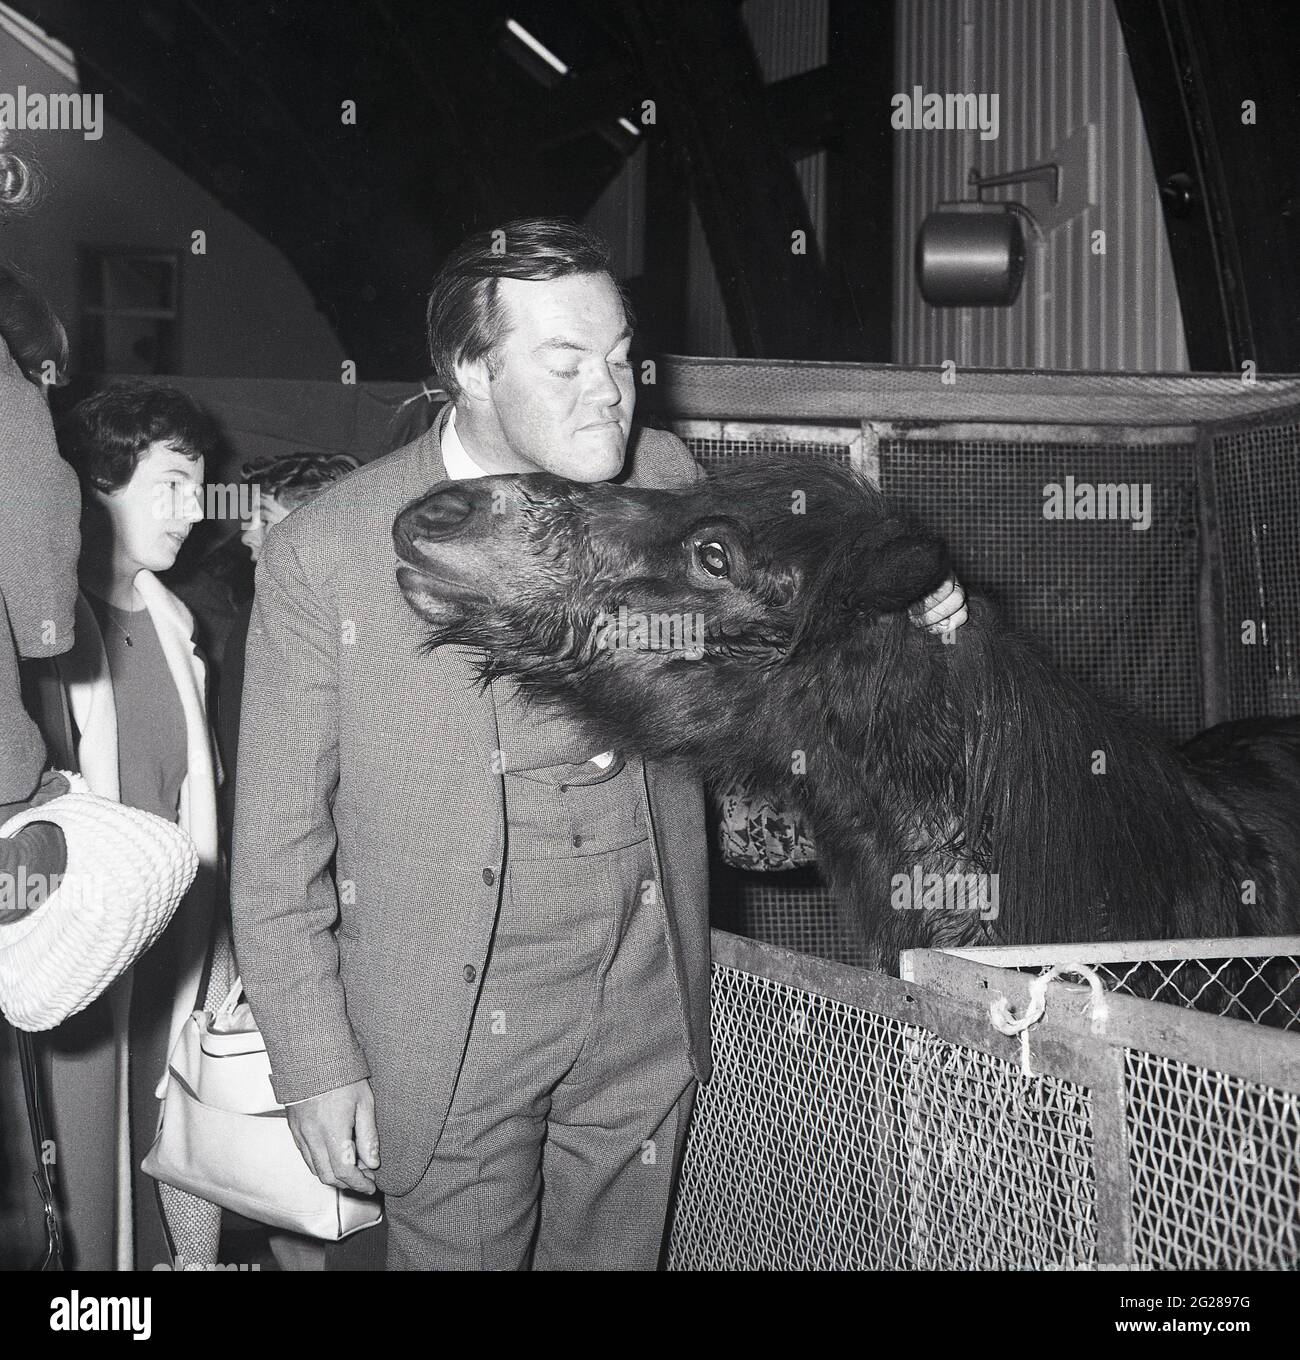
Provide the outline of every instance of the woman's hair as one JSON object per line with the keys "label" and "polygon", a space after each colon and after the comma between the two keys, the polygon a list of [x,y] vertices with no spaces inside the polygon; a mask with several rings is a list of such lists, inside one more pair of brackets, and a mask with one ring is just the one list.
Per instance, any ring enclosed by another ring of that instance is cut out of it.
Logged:
{"label": "woman's hair", "polygon": [[[600,237],[568,220],[554,218],[525,218],[473,235],[446,259],[433,282],[426,313],[429,352],[438,381],[454,402],[461,393],[454,373],[457,363],[487,358],[489,362],[506,335],[506,317],[497,296],[500,278],[542,281],[583,274],[605,274],[612,279],[609,248]],[[620,288],[625,311],[631,324],[630,307]]]}
{"label": "woman's hair", "polygon": [[61,454],[77,473],[83,485],[105,492],[116,491],[130,482],[142,455],[153,443],[161,441],[190,460],[210,457],[217,443],[217,431],[210,417],[184,393],[172,387],[141,382],[126,382],[112,385],[80,401],[58,425],[58,440]]}
{"label": "woman's hair", "polygon": [[246,462],[242,468],[242,480],[247,484],[257,486],[260,494],[273,497],[288,508],[295,508],[311,499],[327,486],[359,467],[358,459],[344,453],[326,454],[300,452],[268,459]]}
{"label": "woman's hair", "polygon": [[[69,346],[65,328],[51,307],[29,282],[15,270],[0,266],[0,335],[26,378],[38,387],[61,386],[67,382]],[[52,370],[46,371],[46,363],[52,363]]]}

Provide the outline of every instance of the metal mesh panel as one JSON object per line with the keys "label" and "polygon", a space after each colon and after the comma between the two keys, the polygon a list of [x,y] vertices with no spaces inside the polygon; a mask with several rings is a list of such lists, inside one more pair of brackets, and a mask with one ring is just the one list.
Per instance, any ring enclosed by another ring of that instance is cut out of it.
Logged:
{"label": "metal mesh panel", "polygon": [[1013,1064],[909,1026],[905,1116],[913,1268],[924,1269],[999,1269],[1092,1263],[1096,1260],[1095,1189],[1090,1097],[1082,1087],[1049,1077],[1026,1079]]}
{"label": "metal mesh panel", "polygon": [[1300,1258],[1300,1097],[1158,1055],[1129,1049],[1125,1065],[1133,1179],[1134,1241],[1137,1264],[1158,1268],[1250,1270],[1296,1268]]}
{"label": "metal mesh panel", "polygon": [[[1038,638],[1061,669],[1185,738],[1203,725],[1197,621],[1198,582],[1195,466],[1187,445],[1059,444],[979,440],[923,440],[881,440],[879,484],[947,538],[964,585],[994,595],[1009,622]],[[1043,514],[1045,484],[1064,483],[1067,476],[1088,484],[1140,483],[1152,486],[1151,528],[1137,531],[1127,520],[1048,521]]]}
{"label": "metal mesh panel", "polygon": [[[1217,436],[1213,442],[1224,590],[1224,657],[1231,717],[1300,713],[1300,528],[1300,425],[1289,423],[1238,430]],[[1249,620],[1257,627],[1254,640],[1248,642],[1242,626]]]}
{"label": "metal mesh panel", "polygon": [[1279,1029],[1300,1030],[1300,956],[1265,958],[1203,958],[1183,960],[1149,960],[1133,963],[1093,964],[1107,990]]}
{"label": "metal mesh panel", "polygon": [[669,1261],[672,1269],[895,1269],[1092,1263],[1096,1255],[1089,1096],[1081,1087],[1046,1077],[1027,1082],[1014,1065],[889,1017],[740,969],[715,965],[713,980],[714,1079],[699,1094],[677,1194]]}
{"label": "metal mesh panel", "polygon": [[1130,1262],[1137,1268],[1293,1269],[1300,1264],[1300,1086],[1292,1036],[1258,1036],[1243,1024],[1202,1017],[1171,1025],[1169,1008],[1140,999],[1114,1003],[1111,1019],[1124,1037],[1093,1031],[1058,982],[1031,1038],[1033,1078],[989,1040],[990,966],[929,950],[912,958],[921,976],[905,983],[717,935],[713,979],[714,1077],[698,1095],[670,1235],[670,1267],[677,1269],[1036,1269]]}
{"label": "metal mesh panel", "polygon": [[1082,964],[1096,973],[1106,990],[1276,1029],[1300,1031],[1300,954],[1289,950],[1294,937],[1242,938],[1231,940],[1198,940],[1107,944],[1014,946],[954,951],[961,957],[1030,974],[1040,973],[1058,964]]}
{"label": "metal mesh panel", "polygon": [[851,452],[846,444],[816,440],[815,436],[806,441],[767,439],[742,440],[709,438],[687,435],[685,441],[692,455],[707,468],[720,468],[756,457],[797,456],[821,457],[836,462],[848,464]]}
{"label": "metal mesh panel", "polygon": [[774,873],[740,871],[717,864],[712,869],[710,889],[711,923],[718,928],[812,956],[860,966],[865,962],[865,953],[859,941],[851,936],[828,888],[814,870],[797,870]]}
{"label": "metal mesh panel", "polygon": [[909,1258],[902,1189],[905,1166],[898,1123],[890,1114],[902,1053],[904,1028],[900,1023],[749,973],[716,966],[713,975],[713,1078],[699,1093],[677,1195],[669,1259],[671,1269],[868,1269],[906,1266]]}

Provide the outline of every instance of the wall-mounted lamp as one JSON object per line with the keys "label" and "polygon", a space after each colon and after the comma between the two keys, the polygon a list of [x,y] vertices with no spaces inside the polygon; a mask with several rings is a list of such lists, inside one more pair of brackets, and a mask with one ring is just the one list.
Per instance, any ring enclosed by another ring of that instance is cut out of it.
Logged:
{"label": "wall-mounted lamp", "polygon": [[1033,214],[1020,202],[985,203],[982,196],[985,188],[1039,181],[1048,187],[1053,205],[1060,202],[1060,166],[1052,162],[1005,174],[982,176],[972,167],[967,180],[976,190],[975,200],[942,203],[924,219],[916,241],[915,268],[919,289],[925,301],[935,307],[969,307],[1010,306],[1016,301],[1023,279],[1025,259],[1025,241],[1020,219],[1027,221],[1038,240],[1044,235]]}

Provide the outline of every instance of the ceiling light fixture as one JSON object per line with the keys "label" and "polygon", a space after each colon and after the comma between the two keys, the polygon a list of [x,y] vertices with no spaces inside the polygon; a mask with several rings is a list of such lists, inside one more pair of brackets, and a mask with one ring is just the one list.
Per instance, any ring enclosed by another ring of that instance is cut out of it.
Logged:
{"label": "ceiling light fixture", "polygon": [[507,31],[549,66],[562,75],[567,75],[570,69],[561,59],[514,19],[508,18],[506,22]]}

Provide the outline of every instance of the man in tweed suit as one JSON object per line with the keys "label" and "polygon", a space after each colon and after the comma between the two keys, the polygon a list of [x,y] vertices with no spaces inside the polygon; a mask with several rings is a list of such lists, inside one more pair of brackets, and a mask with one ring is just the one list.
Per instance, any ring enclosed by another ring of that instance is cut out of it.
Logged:
{"label": "man in tweed suit", "polygon": [[430,301],[431,349],[453,401],[427,435],[352,474],[270,531],[264,547],[246,656],[233,862],[235,940],[248,995],[271,1055],[274,1085],[308,1164],[326,1184],[385,1192],[389,1268],[655,1267],[673,1172],[696,1080],[709,1077],[709,950],[704,820],[700,784],[688,771],[587,750],[569,725],[532,718],[503,685],[479,693],[466,654],[452,647],[421,654],[421,627],[397,587],[390,527],[399,510],[448,476],[543,469],[584,481],[611,478],[626,464],[632,485],[677,486],[699,475],[682,443],[656,430],[630,435],[634,395],[626,313],[600,244],[576,227],[527,220],[471,240],[443,268]]}
{"label": "man in tweed suit", "polygon": [[589,482],[625,474],[632,485],[674,487],[700,475],[684,446],[670,434],[630,428],[634,401],[627,314],[600,243],[576,227],[534,218],[471,239],[442,268],[429,301],[430,351],[452,402],[427,434],[336,484],[270,531],[259,563],[242,709],[233,872],[234,931],[243,978],[300,1151],[325,1184],[385,1192],[388,1268],[654,1268],[659,1257],[671,1183],[696,1084],[710,1076],[707,875],[701,786],[687,769],[588,749],[573,724],[527,712],[507,683],[478,690],[468,652],[449,646],[422,655],[420,624],[398,590],[390,528],[398,511],[444,479],[538,469]]}

